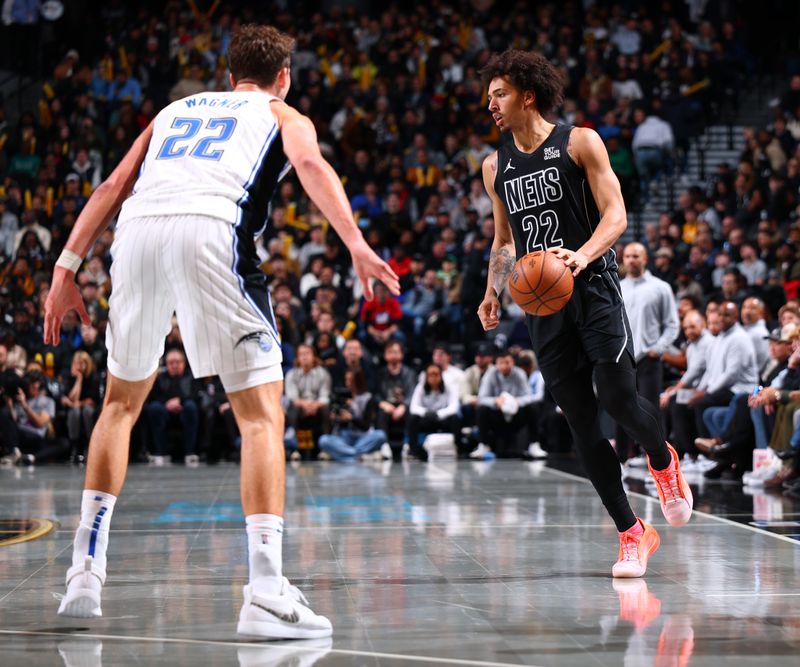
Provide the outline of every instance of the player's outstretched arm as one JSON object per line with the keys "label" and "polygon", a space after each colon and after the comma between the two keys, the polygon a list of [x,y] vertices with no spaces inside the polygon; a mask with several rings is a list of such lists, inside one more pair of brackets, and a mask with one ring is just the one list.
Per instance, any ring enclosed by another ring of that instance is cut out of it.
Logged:
{"label": "player's outstretched arm", "polygon": [[573,267],[575,276],[588,265],[603,255],[618,239],[627,227],[627,216],[619,182],[611,167],[607,151],[602,139],[594,130],[587,128],[574,128],[571,133],[568,147],[571,157],[584,170],[601,217],[600,221],[590,239],[574,253],[563,249],[555,252],[569,265]]}
{"label": "player's outstretched arm", "polygon": [[74,281],[75,274],[86,254],[109,224],[132,190],[148,148],[152,133],[152,122],[138,137],[124,158],[111,174],[93,193],[77,220],[55,267],[52,284],[45,305],[44,344],[58,345],[60,337],[60,327],[64,314],[72,309],[76,310],[85,324],[90,324],[90,319],[77,286]]}
{"label": "player's outstretched arm", "polygon": [[318,145],[316,132],[312,121],[284,103],[276,100],[271,105],[280,127],[283,140],[284,152],[294,168],[304,189],[330,222],[351,253],[355,271],[362,283],[366,300],[372,300],[371,278],[383,282],[394,295],[400,294],[399,279],[393,270],[373,252],[366,242],[354,219],[350,205],[338,175],[322,155]]}
{"label": "player's outstretched arm", "polygon": [[494,225],[495,233],[490,256],[486,291],[483,302],[479,305],[478,314],[484,330],[492,330],[499,324],[500,306],[498,297],[506,285],[515,265],[515,248],[510,226],[504,206],[494,190],[494,185],[497,169],[497,152],[484,159],[482,171],[485,188],[492,202]]}

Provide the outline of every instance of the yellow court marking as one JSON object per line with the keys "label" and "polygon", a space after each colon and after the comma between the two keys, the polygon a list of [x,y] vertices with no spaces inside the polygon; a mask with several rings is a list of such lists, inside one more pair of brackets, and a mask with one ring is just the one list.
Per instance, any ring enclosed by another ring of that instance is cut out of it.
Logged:
{"label": "yellow court marking", "polygon": [[38,539],[54,531],[58,526],[57,522],[48,519],[34,518],[18,519],[0,518],[0,547],[9,546]]}

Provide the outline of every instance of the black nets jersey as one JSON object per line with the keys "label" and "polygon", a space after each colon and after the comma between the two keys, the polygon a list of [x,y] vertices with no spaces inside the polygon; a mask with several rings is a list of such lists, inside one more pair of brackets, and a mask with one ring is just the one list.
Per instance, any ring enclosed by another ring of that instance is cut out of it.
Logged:
{"label": "black nets jersey", "polygon": [[[601,218],[584,171],[568,154],[567,147],[572,126],[557,124],[543,143],[533,153],[524,153],[517,148],[512,139],[506,142],[497,151],[497,171],[494,184],[495,192],[504,204],[514,239],[517,259],[530,252],[562,247],[576,251],[590,238]],[[616,257],[612,248],[588,266],[587,275],[617,269]]]}

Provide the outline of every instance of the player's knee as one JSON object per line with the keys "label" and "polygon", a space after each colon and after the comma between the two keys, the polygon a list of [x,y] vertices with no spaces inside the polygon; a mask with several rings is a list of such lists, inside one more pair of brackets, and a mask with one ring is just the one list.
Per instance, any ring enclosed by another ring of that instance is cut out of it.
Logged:
{"label": "player's knee", "polygon": [[137,419],[141,410],[141,406],[135,405],[129,400],[115,400],[111,399],[106,401],[100,414],[101,418],[110,420],[114,423],[130,423],[131,426]]}
{"label": "player's knee", "polygon": [[272,438],[277,433],[283,434],[285,424],[283,412],[279,412],[279,414],[271,415],[266,415],[257,419],[249,420],[242,420],[239,424],[239,428],[243,439],[257,441],[264,438]]}

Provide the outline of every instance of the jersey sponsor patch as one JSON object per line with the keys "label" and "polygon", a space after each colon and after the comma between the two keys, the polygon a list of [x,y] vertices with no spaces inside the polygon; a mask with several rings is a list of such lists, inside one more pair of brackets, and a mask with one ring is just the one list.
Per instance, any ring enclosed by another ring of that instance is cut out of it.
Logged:
{"label": "jersey sponsor patch", "polygon": [[548,160],[553,159],[560,158],[560,149],[551,147],[544,148],[543,157],[544,160]]}

